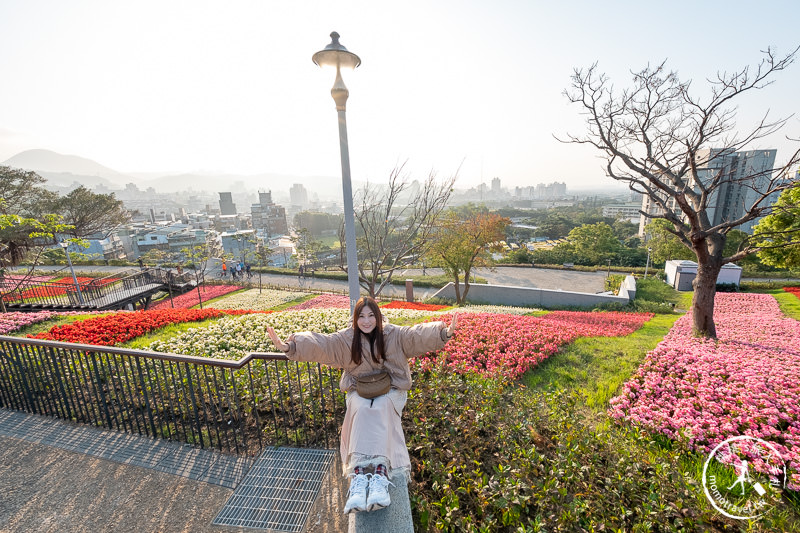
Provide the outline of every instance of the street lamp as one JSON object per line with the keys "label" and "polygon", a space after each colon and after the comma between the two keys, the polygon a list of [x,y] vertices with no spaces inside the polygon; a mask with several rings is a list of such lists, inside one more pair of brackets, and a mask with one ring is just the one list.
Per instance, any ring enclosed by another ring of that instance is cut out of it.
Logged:
{"label": "street lamp", "polygon": [[349,93],[341,76],[341,67],[354,69],[360,65],[361,61],[358,56],[348,51],[344,46],[339,43],[339,35],[336,31],[330,34],[332,41],[325,48],[312,56],[312,61],[320,67],[329,66],[336,67],[336,75],[335,82],[331,90],[331,94],[335,102],[338,116],[342,176],[347,266],[350,306],[351,312],[360,294],[354,215],[346,121],[346,103]]}
{"label": "street lamp", "polygon": [[70,257],[68,250],[69,243],[62,241],[59,244],[63,249],[65,253],[68,265],[70,269],[76,289],[80,305],[84,305],[84,300],[80,288]]}
{"label": "street lamp", "polygon": [[650,259],[650,255],[652,251],[652,248],[648,246],[647,251],[646,267],[645,269],[644,278],[648,277],[647,276]]}

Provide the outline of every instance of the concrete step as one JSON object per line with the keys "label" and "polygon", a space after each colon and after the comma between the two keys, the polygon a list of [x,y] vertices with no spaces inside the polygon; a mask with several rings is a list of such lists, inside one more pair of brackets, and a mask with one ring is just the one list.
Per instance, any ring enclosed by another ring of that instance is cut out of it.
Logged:
{"label": "concrete step", "polygon": [[389,490],[392,505],[376,511],[355,513],[350,515],[348,533],[355,533],[414,533],[407,482],[407,478],[401,473],[395,473],[392,480],[394,486],[390,485]]}

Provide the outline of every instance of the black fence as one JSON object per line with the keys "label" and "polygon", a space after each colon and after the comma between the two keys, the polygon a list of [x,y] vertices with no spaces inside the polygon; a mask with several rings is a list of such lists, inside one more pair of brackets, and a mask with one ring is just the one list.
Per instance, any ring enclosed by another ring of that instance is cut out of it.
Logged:
{"label": "black fence", "polygon": [[112,309],[160,291],[173,290],[177,292],[183,292],[195,286],[197,282],[194,274],[190,272],[179,274],[159,268],[128,270],[110,275],[76,283],[69,274],[61,281],[38,281],[33,279],[20,281],[4,280],[2,287],[2,299],[8,309],[19,310],[63,309],[79,308],[88,309]]}
{"label": "black fence", "polygon": [[202,448],[215,448],[226,453],[253,456],[266,446],[287,446],[321,448],[337,447],[338,434],[345,408],[343,395],[338,388],[340,371],[314,363],[299,363],[288,360],[284,354],[251,353],[237,361],[12,337],[0,336],[0,407],[19,410],[131,433],[189,443]]}

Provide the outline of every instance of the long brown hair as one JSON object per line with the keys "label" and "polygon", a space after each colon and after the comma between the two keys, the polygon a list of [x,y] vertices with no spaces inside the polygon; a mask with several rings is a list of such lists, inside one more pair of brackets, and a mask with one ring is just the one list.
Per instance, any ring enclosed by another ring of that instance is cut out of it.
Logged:
{"label": "long brown hair", "polygon": [[[369,340],[371,356],[375,363],[381,363],[385,358],[385,350],[383,330],[383,319],[381,311],[377,304],[372,298],[366,297],[361,297],[357,302],[354,308],[352,323],[354,333],[351,348],[351,361],[358,366],[362,361],[362,334]],[[375,328],[369,333],[363,333],[358,326],[357,322],[360,314],[365,307],[368,307],[374,314],[376,322]]]}

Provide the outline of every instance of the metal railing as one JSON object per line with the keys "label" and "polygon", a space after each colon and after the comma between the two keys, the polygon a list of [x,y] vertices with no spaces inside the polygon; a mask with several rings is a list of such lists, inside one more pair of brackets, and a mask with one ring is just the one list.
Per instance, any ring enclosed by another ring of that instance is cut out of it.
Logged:
{"label": "metal railing", "polygon": [[56,282],[28,280],[18,284],[11,290],[1,295],[5,304],[10,307],[25,305],[38,308],[55,307],[90,307],[103,308],[114,307],[114,303],[131,297],[132,291],[142,288],[158,286],[164,286],[163,291],[171,287],[175,288],[184,287],[194,282],[194,276],[190,273],[177,274],[158,268],[150,268],[142,270],[133,269],[90,280],[79,284],[84,302],[81,306],[74,282],[70,281]]}
{"label": "metal railing", "polygon": [[340,371],[314,363],[291,362],[283,353],[250,353],[238,361],[14,337],[0,336],[0,406],[126,432],[189,443],[202,448],[215,448],[223,452],[251,456],[268,446],[335,448],[345,407],[338,385]]}

